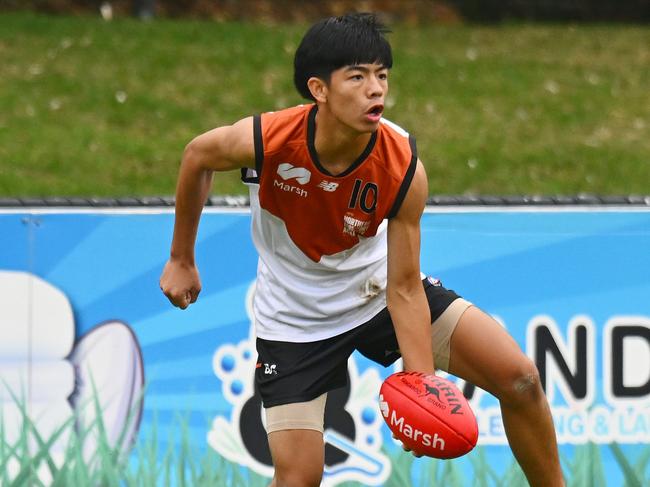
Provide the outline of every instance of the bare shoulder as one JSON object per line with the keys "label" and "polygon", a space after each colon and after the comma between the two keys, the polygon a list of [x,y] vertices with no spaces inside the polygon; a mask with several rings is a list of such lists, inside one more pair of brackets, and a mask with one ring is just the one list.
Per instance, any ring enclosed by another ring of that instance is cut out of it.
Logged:
{"label": "bare shoulder", "polygon": [[251,167],[254,162],[254,153],[255,155],[253,128],[253,117],[246,117],[233,124],[219,127],[204,133],[194,138],[186,147],[184,157],[190,157],[204,168],[217,171],[223,171],[245,167]]}
{"label": "bare shoulder", "polygon": [[428,194],[428,179],[422,162],[418,159],[416,169],[412,180],[403,202],[397,214],[393,220],[404,222],[418,222],[424,210]]}

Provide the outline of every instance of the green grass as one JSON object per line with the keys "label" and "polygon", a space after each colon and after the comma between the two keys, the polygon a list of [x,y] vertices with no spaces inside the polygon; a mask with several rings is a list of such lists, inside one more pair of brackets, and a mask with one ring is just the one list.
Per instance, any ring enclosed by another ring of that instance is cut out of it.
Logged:
{"label": "green grass", "polygon": [[[122,453],[121,440],[115,445],[109,444],[101,417],[84,431],[75,430],[73,418],[64,423],[48,438],[42,438],[30,420],[27,410],[22,407],[23,419],[21,433],[13,443],[7,442],[3,426],[4,422],[0,419],[0,485],[19,487],[86,485],[101,485],[107,487],[143,487],[158,486],[199,487],[217,486],[240,487],[262,487],[268,484],[268,479],[227,461],[211,449],[191,442],[187,417],[178,414],[172,424],[167,441],[161,441],[155,415],[147,436],[140,435],[129,461]],[[484,447],[478,447],[468,457],[472,465],[472,469],[463,468],[456,462],[414,457],[399,450],[386,453],[391,459],[392,471],[383,487],[423,487],[433,485],[456,487],[470,484],[479,487],[525,487],[527,483],[520,468],[514,460],[505,472],[497,473],[491,467]],[[647,471],[650,464],[650,446],[640,446],[634,456],[627,458],[618,445],[601,446],[588,444],[575,447],[573,455],[562,458],[567,487],[607,486],[601,454],[602,448],[610,448],[623,474],[626,487],[648,485]],[[49,448],[61,438],[67,438],[63,460],[52,458]],[[89,436],[97,438],[97,449],[90,460],[84,458],[84,439]],[[344,482],[340,487],[362,487],[359,482]],[[8,467],[10,461],[19,466],[18,471],[10,474]],[[414,482],[414,476],[420,479]]]}
{"label": "green grass", "polygon": [[[292,85],[292,55],[306,26],[159,20],[145,24],[129,18],[106,23],[95,17],[52,17],[21,13],[0,13],[0,196],[109,196],[173,194],[181,149],[196,134],[254,113],[301,103]],[[583,192],[606,194],[648,194],[650,186],[650,29],[644,26],[509,25],[497,27],[419,27],[395,24],[391,35],[395,60],[386,116],[411,131],[418,138],[419,152],[428,169],[431,194],[572,194]],[[236,173],[216,177],[214,192],[224,194],[245,193]]]}

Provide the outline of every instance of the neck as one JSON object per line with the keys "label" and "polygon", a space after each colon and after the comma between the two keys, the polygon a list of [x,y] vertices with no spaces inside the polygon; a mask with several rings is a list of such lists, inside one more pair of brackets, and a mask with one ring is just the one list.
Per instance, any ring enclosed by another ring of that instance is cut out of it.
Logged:
{"label": "neck", "polygon": [[356,131],[344,125],[330,113],[326,106],[319,106],[315,119],[316,127],[314,141],[314,145],[321,165],[333,175],[340,174],[350,167],[362,154],[370,140],[372,134]]}

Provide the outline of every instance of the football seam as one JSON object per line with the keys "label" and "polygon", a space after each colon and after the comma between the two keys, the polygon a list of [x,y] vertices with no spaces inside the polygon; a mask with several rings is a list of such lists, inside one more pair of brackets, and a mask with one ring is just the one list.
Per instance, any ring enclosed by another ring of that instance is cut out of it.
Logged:
{"label": "football seam", "polygon": [[[457,436],[463,439],[468,445],[472,445],[475,443],[467,438],[467,437],[446,423],[442,423],[452,432]],[[409,396],[403,396],[408,398],[412,403],[417,405],[419,408],[428,413],[431,413],[426,409],[419,403],[417,401],[413,401]],[[390,387],[396,391],[402,393],[399,389],[393,385],[389,383],[383,383],[387,386]],[[476,422],[476,417],[475,420]]]}

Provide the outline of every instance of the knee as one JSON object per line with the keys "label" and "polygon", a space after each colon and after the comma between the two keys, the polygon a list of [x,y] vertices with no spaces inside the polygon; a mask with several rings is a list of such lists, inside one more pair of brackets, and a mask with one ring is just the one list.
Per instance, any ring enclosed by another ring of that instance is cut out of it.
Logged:
{"label": "knee", "polygon": [[302,429],[295,429],[291,430],[281,430],[269,433],[268,438],[275,472],[272,487],[319,487],[322,478],[324,466],[324,446],[322,433],[316,430]]}
{"label": "knee", "polygon": [[496,395],[501,403],[516,407],[539,401],[544,395],[541,383],[539,372],[534,362],[523,354],[520,358],[506,369],[504,376],[497,388]]}
{"label": "knee", "polygon": [[312,467],[308,468],[304,465],[294,465],[281,468],[276,467],[272,485],[274,487],[318,487],[321,482],[323,472],[323,468]]}
{"label": "knee", "polygon": [[274,462],[275,472],[273,476],[273,482],[272,486],[279,487],[319,487],[323,474],[324,462],[320,459],[312,457],[301,457],[297,456],[292,459],[284,456],[284,461],[278,461]]}

